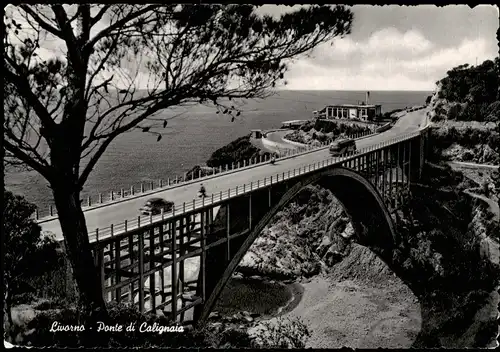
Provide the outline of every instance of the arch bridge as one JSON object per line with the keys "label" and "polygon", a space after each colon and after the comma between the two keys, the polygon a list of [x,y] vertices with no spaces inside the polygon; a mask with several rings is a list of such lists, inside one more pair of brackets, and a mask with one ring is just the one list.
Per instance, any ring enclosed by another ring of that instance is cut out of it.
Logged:
{"label": "arch bridge", "polygon": [[191,208],[163,217],[157,221],[124,231],[118,235],[105,237],[92,242],[95,261],[99,269],[104,298],[108,301],[127,302],[136,304],[141,312],[162,312],[176,323],[202,322],[207,318],[222,290],[243,257],[257,237],[277,212],[291,202],[301,189],[310,184],[318,184],[331,190],[334,196],[342,203],[352,222],[355,230],[355,241],[370,248],[383,259],[389,257],[399,240],[390,215],[403,204],[411,182],[420,178],[428,142],[428,127],[416,132],[400,135],[386,142],[340,157],[333,157],[302,167],[293,169],[196,202]]}

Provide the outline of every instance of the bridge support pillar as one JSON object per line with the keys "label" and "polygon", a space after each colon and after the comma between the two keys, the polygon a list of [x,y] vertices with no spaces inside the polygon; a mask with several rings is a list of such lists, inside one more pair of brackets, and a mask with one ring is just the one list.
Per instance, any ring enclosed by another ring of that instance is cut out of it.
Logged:
{"label": "bridge support pillar", "polygon": [[424,163],[424,151],[423,136],[413,139],[410,141],[408,146],[409,150],[409,174],[411,178],[410,182],[411,181],[416,181],[422,178],[422,170]]}

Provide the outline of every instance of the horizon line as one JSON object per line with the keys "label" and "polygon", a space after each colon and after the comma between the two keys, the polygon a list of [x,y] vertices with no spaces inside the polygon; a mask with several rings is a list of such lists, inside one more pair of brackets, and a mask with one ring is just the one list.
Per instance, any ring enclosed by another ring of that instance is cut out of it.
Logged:
{"label": "horizon line", "polygon": [[342,91],[363,92],[367,92],[365,91],[374,92],[378,91],[393,92],[400,91],[411,92],[432,92],[435,90],[421,90],[393,89],[275,89],[278,91]]}

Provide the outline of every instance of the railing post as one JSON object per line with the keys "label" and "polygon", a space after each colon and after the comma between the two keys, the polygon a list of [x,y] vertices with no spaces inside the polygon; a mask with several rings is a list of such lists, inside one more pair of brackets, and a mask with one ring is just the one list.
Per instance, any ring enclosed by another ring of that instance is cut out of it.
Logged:
{"label": "railing post", "polygon": [[134,191],[134,186],[131,186],[131,195],[134,195],[135,191],[134,193],[135,189]]}
{"label": "railing post", "polygon": [[249,194],[249,224],[249,230],[253,229],[252,228],[252,194]]}
{"label": "railing post", "polygon": [[[144,280],[143,282],[144,276],[144,241],[143,236],[144,235],[140,234],[138,239],[139,245],[138,251],[139,259],[139,303],[140,313],[143,314],[144,312]],[[151,293],[151,296],[153,300],[154,293]]]}
{"label": "railing post", "polygon": [[176,322],[177,318],[177,301],[178,301],[177,297],[178,293],[177,286],[178,281],[177,278],[177,232],[175,229],[175,220],[170,223],[170,228],[173,229],[171,234],[172,238],[171,246],[172,248],[172,256],[171,279],[171,286],[172,302],[171,306],[172,316],[172,321]]}
{"label": "railing post", "polygon": [[271,187],[269,187],[268,190],[268,203],[270,209],[272,205],[272,198],[271,191]]}
{"label": "railing post", "polygon": [[39,218],[39,212],[37,207],[35,210],[35,219],[38,220]]}
{"label": "railing post", "polygon": [[99,203],[102,204],[103,202],[102,197],[102,193],[99,193]]}
{"label": "railing post", "polygon": [[140,190],[142,194],[144,191],[144,185],[141,181],[141,185]]}
{"label": "railing post", "polygon": [[127,232],[127,229],[128,225],[127,227],[128,223],[128,220],[125,220],[124,223],[124,231]]}
{"label": "railing post", "polygon": [[88,203],[87,203],[90,208],[91,204],[91,198],[89,195],[88,199]]}
{"label": "railing post", "polygon": [[395,148],[390,148],[389,151],[389,155],[388,157],[390,174],[389,175],[389,198],[389,203],[391,206],[392,209],[392,198],[393,194],[392,185],[393,187],[392,180],[392,161],[393,156],[392,149],[394,149]]}
{"label": "railing post", "polygon": [[381,193],[384,200],[386,197],[386,167],[387,159],[386,148],[382,149],[382,157],[383,161],[382,166],[382,175],[383,175],[382,179],[382,183],[381,187],[382,191]]}
{"label": "railing post", "polygon": [[114,199],[114,191],[111,191],[110,194],[111,201],[115,200]]}
{"label": "railing post", "polygon": [[175,179],[175,183],[178,184],[178,176],[176,176]]}
{"label": "railing post", "polygon": [[410,191],[411,181],[411,141],[412,143],[411,139],[408,144],[408,191]]}
{"label": "railing post", "polygon": [[236,187],[236,195],[238,195],[238,184]]}
{"label": "railing post", "polygon": [[198,178],[201,178],[201,169],[200,167],[198,174]]}
{"label": "railing post", "polygon": [[150,183],[150,190],[153,190],[154,188],[154,183],[152,180]]}

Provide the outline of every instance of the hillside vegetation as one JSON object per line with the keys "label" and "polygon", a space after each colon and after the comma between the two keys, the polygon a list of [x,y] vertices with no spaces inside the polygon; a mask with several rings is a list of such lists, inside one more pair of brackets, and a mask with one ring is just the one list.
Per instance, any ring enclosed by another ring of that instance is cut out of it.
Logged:
{"label": "hillside vegetation", "polygon": [[319,146],[323,143],[327,142],[331,142],[339,136],[343,134],[350,135],[370,132],[372,130],[364,125],[360,125],[354,122],[350,123],[341,123],[329,120],[319,120],[310,121],[305,124],[298,130],[291,132],[285,136],[286,139],[301,143],[315,146]]}
{"label": "hillside vegetation", "polygon": [[435,114],[432,120],[444,119],[462,121],[473,121],[498,122],[500,118],[500,80],[499,76],[500,68],[500,60],[498,57],[493,61],[487,60],[478,66],[460,65],[447,72],[447,76],[437,82],[438,87],[434,107]]}
{"label": "hillside vegetation", "polygon": [[437,90],[429,101],[431,109],[429,116],[434,127],[432,144],[434,148],[442,152],[440,156],[444,157],[449,160],[493,164],[500,164],[500,59],[496,57],[494,61],[488,60],[477,66],[460,65],[447,72],[447,76],[437,82]]}

